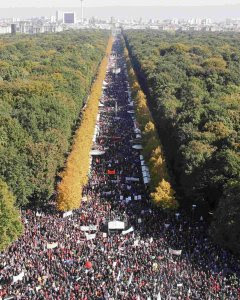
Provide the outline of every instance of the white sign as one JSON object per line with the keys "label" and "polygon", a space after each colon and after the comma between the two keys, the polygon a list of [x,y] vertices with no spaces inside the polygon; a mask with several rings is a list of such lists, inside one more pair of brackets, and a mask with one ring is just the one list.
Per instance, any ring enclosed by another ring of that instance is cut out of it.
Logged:
{"label": "white sign", "polygon": [[177,284],[177,287],[182,287],[183,286],[182,282],[181,284]]}
{"label": "white sign", "polygon": [[74,213],[72,211],[68,211],[68,212],[63,213],[63,218],[67,217],[72,215]]}
{"label": "white sign", "polygon": [[135,240],[133,246],[138,246],[139,244],[139,240]]}
{"label": "white sign", "polygon": [[171,254],[180,256],[182,252],[182,250],[174,250],[169,248],[169,253]]}
{"label": "white sign", "polygon": [[125,223],[120,221],[110,221],[108,224],[108,229],[111,230],[115,230],[113,229],[117,230],[121,230],[125,228]]}
{"label": "white sign", "polygon": [[127,230],[125,231],[122,231],[122,234],[125,235],[134,231],[134,228],[132,227]]}
{"label": "white sign", "polygon": [[140,217],[138,220],[138,224],[142,223],[142,219]]}
{"label": "white sign", "polygon": [[47,245],[47,249],[53,249],[57,247],[58,247],[58,242],[54,242],[56,243],[50,243],[52,244],[48,243]]}
{"label": "white sign", "polygon": [[139,182],[139,178],[133,177],[126,177],[126,181],[128,181]]}
{"label": "white sign", "polygon": [[87,240],[92,240],[96,238],[96,234],[87,234],[86,232],[86,236]]}
{"label": "white sign", "polygon": [[89,230],[92,231],[97,231],[98,226],[96,225],[89,225]]}
{"label": "white sign", "polygon": [[24,276],[24,272],[21,272],[19,275],[15,276],[13,276],[13,283],[18,282],[16,281],[21,281],[22,280]]}
{"label": "white sign", "polygon": [[164,224],[165,228],[168,228],[170,225],[171,224]]}
{"label": "white sign", "polygon": [[80,230],[84,232],[89,231],[89,226],[80,226]]}

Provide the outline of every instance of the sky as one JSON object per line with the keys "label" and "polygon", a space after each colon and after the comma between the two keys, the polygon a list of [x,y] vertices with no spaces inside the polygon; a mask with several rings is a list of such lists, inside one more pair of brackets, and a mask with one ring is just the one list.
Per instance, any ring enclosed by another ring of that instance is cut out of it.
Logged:
{"label": "sky", "polygon": [[[188,6],[211,5],[237,4],[240,4],[240,0],[84,0],[84,6],[88,7],[109,6],[179,6],[179,5],[183,6],[187,5]],[[0,7],[4,8],[13,7],[76,7],[80,6],[80,0],[0,0]]]}

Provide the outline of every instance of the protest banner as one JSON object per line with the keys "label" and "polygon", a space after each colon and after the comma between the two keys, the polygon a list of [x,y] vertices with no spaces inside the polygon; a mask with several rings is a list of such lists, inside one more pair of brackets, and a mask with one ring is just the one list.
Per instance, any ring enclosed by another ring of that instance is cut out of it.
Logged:
{"label": "protest banner", "polygon": [[13,276],[13,283],[14,283],[18,281],[22,281],[22,280],[24,276],[24,272],[22,271],[21,273],[16,276]]}
{"label": "protest banner", "polygon": [[68,211],[68,212],[63,213],[63,218],[65,218],[72,215],[74,213],[72,211]]}
{"label": "protest banner", "polygon": [[47,243],[47,249],[53,249],[57,247],[58,247],[58,242],[54,242],[56,243]]}
{"label": "protest banner", "polygon": [[87,240],[92,240],[96,238],[96,234],[87,234],[86,232],[86,236]]}
{"label": "protest banner", "polygon": [[113,229],[117,230],[121,230],[125,228],[125,223],[120,221],[110,221],[108,224],[108,229],[111,230],[115,230]]}
{"label": "protest banner", "polygon": [[80,226],[80,230],[84,232],[89,231],[89,226]]}
{"label": "protest banner", "polygon": [[169,249],[169,253],[175,255],[180,256],[182,252],[182,250],[174,250],[170,248]]}
{"label": "protest banner", "polygon": [[127,230],[125,231],[122,231],[122,235],[125,235],[134,231],[134,228],[132,227]]}

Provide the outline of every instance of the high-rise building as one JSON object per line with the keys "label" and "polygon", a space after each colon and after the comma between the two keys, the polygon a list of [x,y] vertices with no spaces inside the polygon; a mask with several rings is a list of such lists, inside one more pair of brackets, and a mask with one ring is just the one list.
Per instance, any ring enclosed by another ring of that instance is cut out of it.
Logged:
{"label": "high-rise building", "polygon": [[16,34],[17,29],[17,25],[15,24],[11,24],[11,34],[14,35]]}
{"label": "high-rise building", "polygon": [[76,20],[75,17],[75,12],[65,12],[63,15],[63,19],[65,24],[74,24]]}
{"label": "high-rise building", "polygon": [[59,22],[63,22],[63,13],[60,11],[56,11],[56,21]]}

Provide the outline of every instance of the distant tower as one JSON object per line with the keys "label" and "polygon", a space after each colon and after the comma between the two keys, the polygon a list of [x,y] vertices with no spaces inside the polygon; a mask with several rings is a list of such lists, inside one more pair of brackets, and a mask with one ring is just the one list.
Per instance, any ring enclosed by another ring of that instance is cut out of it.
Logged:
{"label": "distant tower", "polygon": [[85,0],[80,0],[81,2],[81,22],[82,24],[84,20],[83,7],[83,1]]}

